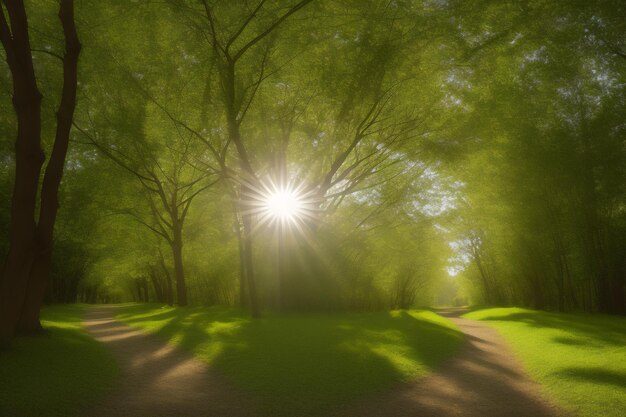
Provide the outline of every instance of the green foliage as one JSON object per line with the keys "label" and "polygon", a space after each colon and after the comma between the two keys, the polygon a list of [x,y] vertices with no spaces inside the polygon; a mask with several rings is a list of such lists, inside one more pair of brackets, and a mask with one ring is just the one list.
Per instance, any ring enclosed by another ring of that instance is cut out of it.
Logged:
{"label": "green foliage", "polygon": [[[51,300],[108,301],[158,297],[150,277],[161,283],[176,271],[172,246],[171,203],[182,211],[183,192],[195,196],[182,225],[182,258],[191,304],[235,304],[240,298],[240,247],[242,184],[251,180],[241,167],[243,147],[255,174],[262,183],[282,177],[315,193],[318,217],[292,243],[290,263],[291,304],[306,308],[374,309],[431,303],[446,280],[445,268],[460,272],[457,297],[492,304],[519,304],[545,309],[625,312],[626,160],[623,115],[626,111],[623,1],[573,2],[540,0],[526,3],[482,1],[313,1],[283,21],[277,21],[296,1],[264,2],[258,11],[250,2],[207,2],[213,18],[208,20],[203,2],[172,0],[165,3],[87,0],[75,6],[82,44],[78,101],[58,220]],[[48,154],[55,107],[62,72],[56,55],[62,55],[54,2],[28,1],[35,61],[44,98],[44,140]],[[16,130],[7,71],[0,72],[0,149],[0,233],[8,234],[8,212],[14,166],[10,144]],[[275,229],[257,224],[254,218],[254,261],[262,305],[272,306],[277,298]],[[233,130],[238,130],[240,144],[233,143]]]}
{"label": "green foliage", "polygon": [[581,314],[565,314],[549,313],[518,308],[495,308],[471,312],[463,316],[469,319],[483,320],[498,330],[506,339],[534,379],[541,384],[546,394],[555,399],[559,405],[577,415],[590,417],[601,415],[619,417],[626,406],[626,360],[626,319],[621,317]]}
{"label": "green foliage", "polygon": [[184,348],[206,362],[217,367],[223,374],[249,394],[258,396],[264,414],[275,416],[306,415],[326,415],[329,410],[353,399],[370,395],[390,387],[394,384],[423,375],[456,351],[462,340],[462,336],[451,322],[433,313],[424,311],[394,311],[385,313],[289,315],[283,316],[269,315],[259,320],[252,320],[239,312],[222,308],[201,309],[197,308],[170,308],[153,305],[137,305],[128,307],[118,315],[119,319],[129,324],[152,332]]}
{"label": "green foliage", "polygon": [[0,415],[19,417],[56,416],[61,417],[82,415],[89,405],[103,396],[107,389],[111,387],[118,373],[117,366],[113,357],[103,346],[89,337],[81,327],[82,316],[86,308],[82,305],[46,307],[42,312],[42,324],[47,331],[43,335],[18,337],[14,341],[14,349],[9,352],[0,352]]}
{"label": "green foliage", "polygon": [[617,45],[602,32],[624,26],[610,15],[624,9],[611,1],[592,11],[579,3],[563,9],[546,3],[537,3],[528,13],[543,12],[535,21],[525,20],[515,30],[517,39],[476,57],[471,71],[461,75],[463,82],[456,92],[470,105],[474,121],[465,125],[473,135],[474,146],[464,163],[452,167],[463,182],[464,203],[455,229],[463,234],[457,245],[466,258],[468,291],[476,302],[499,304],[511,303],[544,308],[624,313],[624,254],[626,181],[623,114],[626,110],[624,75],[623,59],[610,47]]}

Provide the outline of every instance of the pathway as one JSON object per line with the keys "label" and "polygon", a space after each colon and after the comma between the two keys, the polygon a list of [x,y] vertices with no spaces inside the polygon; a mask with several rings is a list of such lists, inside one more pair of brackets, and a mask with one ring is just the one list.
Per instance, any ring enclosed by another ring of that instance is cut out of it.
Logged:
{"label": "pathway", "polygon": [[[495,330],[479,322],[458,317],[463,311],[451,309],[438,312],[450,318],[465,335],[466,341],[458,354],[449,360],[435,373],[415,381],[398,386],[384,394],[349,405],[334,414],[338,417],[427,417],[434,416],[493,417],[551,417],[564,415],[562,411],[552,405],[541,396],[539,386],[528,377],[508,346]],[[219,374],[200,361],[151,335],[123,324],[115,320],[116,307],[94,307],[87,313],[84,324],[93,337],[110,348],[119,363],[122,373],[117,386],[98,404],[87,413],[87,417],[101,417],[220,416],[258,416],[258,407],[250,398],[228,384]]]}
{"label": "pathway", "polygon": [[250,410],[256,409],[249,399],[224,381],[219,374],[200,361],[155,337],[121,323],[115,320],[116,306],[92,308],[85,316],[84,326],[92,336],[110,349],[117,360],[121,370],[119,381],[113,390],[87,413],[87,417],[123,417],[230,416],[251,416]]}
{"label": "pathway", "polygon": [[508,346],[495,330],[479,322],[458,317],[463,313],[462,309],[440,310],[438,313],[451,319],[465,335],[466,341],[458,354],[442,365],[437,372],[426,377],[400,386],[381,396],[356,403],[335,415],[343,417],[427,417],[434,416],[493,417],[545,417],[564,416],[563,412],[552,405],[541,395],[539,386],[528,377]]}

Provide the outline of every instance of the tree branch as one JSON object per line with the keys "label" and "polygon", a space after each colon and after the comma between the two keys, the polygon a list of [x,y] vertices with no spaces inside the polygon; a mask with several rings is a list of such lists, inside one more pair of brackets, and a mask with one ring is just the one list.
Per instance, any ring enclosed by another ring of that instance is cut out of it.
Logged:
{"label": "tree branch", "polygon": [[32,52],[38,52],[42,53],[47,54],[56,58],[62,61],[63,63],[64,59],[63,56],[51,51],[43,49],[31,49]]}
{"label": "tree branch", "polygon": [[254,10],[246,19],[242,25],[229,40],[226,45],[225,50],[227,54],[230,47],[242,33],[248,25],[254,18],[258,12],[264,4],[266,0],[261,0],[257,6]]}
{"label": "tree branch", "polygon": [[[272,32],[290,16],[310,3],[313,0],[302,0],[283,15],[278,19],[264,31],[258,35],[242,47],[234,56],[232,61],[237,61],[246,51],[264,38]],[[206,4],[206,0],[202,0],[205,2]]]}

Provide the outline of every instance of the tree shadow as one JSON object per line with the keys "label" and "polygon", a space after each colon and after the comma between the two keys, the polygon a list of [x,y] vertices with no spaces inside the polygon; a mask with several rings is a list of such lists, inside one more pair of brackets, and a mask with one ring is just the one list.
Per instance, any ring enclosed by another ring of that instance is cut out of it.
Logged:
{"label": "tree shadow", "polygon": [[[116,357],[122,370],[121,380],[107,398],[95,406],[87,415],[100,416],[116,415],[120,410],[124,410],[124,415],[198,415],[200,409],[207,415],[247,415],[257,407],[245,396],[241,396],[215,372],[207,372],[207,367],[187,353],[168,345],[171,339],[180,339],[178,332],[185,330],[191,316],[185,308],[182,312],[172,309],[140,309],[136,307],[121,311],[116,315],[125,319],[136,327],[126,326],[113,319],[116,312],[109,307],[91,309],[84,325],[92,336],[107,346]],[[137,316],[131,316],[129,311],[136,312]],[[150,332],[143,331],[141,327],[146,327]],[[138,324],[144,320],[143,326]]]}
{"label": "tree shadow", "polygon": [[457,323],[465,334],[465,342],[460,352],[446,361],[433,373],[422,379],[395,386],[382,395],[358,401],[346,408],[339,409],[332,415],[344,417],[371,415],[406,417],[434,417],[450,415],[461,415],[470,417],[499,416],[525,417],[530,416],[552,416],[560,414],[549,403],[544,401],[533,389],[533,384],[515,362],[511,360],[507,345],[500,339],[496,332],[484,325],[465,319],[458,319]]}
{"label": "tree shadow", "polygon": [[608,370],[603,368],[596,368],[598,367],[591,368],[579,367],[577,368],[569,368],[556,372],[555,374],[568,378],[572,378],[597,384],[602,384],[611,385],[622,389],[626,388],[626,373]]}
{"label": "tree shadow", "polygon": [[[523,322],[530,326],[538,328],[550,328],[562,330],[571,333],[572,337],[565,337],[555,338],[558,343],[573,345],[594,345],[594,341],[617,346],[623,346],[626,340],[626,318],[616,317],[617,316],[594,315],[578,313],[551,313],[535,311],[523,311],[519,312],[515,312],[505,315],[495,315],[491,317],[487,317],[480,319],[486,321],[508,321]],[[587,340],[581,339],[581,336],[592,340]]]}
{"label": "tree shadow", "polygon": [[583,339],[571,337],[564,337],[558,336],[552,338],[552,342],[553,341],[560,344],[572,346],[587,346],[592,347],[601,346],[601,345],[592,341],[588,339],[583,340]]}
{"label": "tree shadow", "polygon": [[0,353],[0,416],[65,416],[80,415],[84,408],[105,394],[112,385],[118,372],[113,356],[102,346],[80,329],[84,307],[71,305],[46,307],[42,313],[42,322],[47,332],[32,336],[19,336],[14,339],[14,350]]}
{"label": "tree shadow", "polygon": [[342,403],[383,390],[394,384],[425,373],[453,354],[460,345],[463,337],[456,329],[429,320],[428,316],[423,316],[409,312],[343,314],[311,314],[269,315],[259,320],[250,320],[239,311],[220,308],[185,308],[160,312],[139,318],[130,317],[142,309],[132,310],[121,316],[130,324],[156,320],[163,321],[156,332],[158,336],[171,340],[219,370],[234,383],[259,399],[262,415],[283,416],[326,415],[330,409]]}

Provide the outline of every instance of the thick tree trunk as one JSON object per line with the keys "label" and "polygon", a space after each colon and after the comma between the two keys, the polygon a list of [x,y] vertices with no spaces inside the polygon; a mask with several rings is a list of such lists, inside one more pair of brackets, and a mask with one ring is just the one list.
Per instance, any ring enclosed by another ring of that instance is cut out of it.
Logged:
{"label": "thick tree trunk", "polygon": [[40,321],[40,310],[44,299],[47,286],[51,260],[51,253],[52,249],[51,245],[46,248],[39,247],[37,243],[33,264],[31,268],[27,291],[22,307],[16,330],[20,333],[25,334],[30,334],[39,332],[43,330]]}
{"label": "thick tree trunk", "polygon": [[[256,176],[251,164],[246,150],[241,138],[235,103],[234,68],[231,63],[228,69],[225,86],[226,90],[227,117],[229,137],[234,144],[237,150],[239,158],[239,162],[245,181],[249,183],[256,184]],[[259,308],[255,282],[253,256],[253,241],[251,219],[251,214],[242,214],[244,246],[243,244],[243,251],[245,260],[243,269],[245,270],[248,294],[251,312],[252,317],[260,317],[260,312]],[[243,190],[240,195],[244,196],[248,193],[255,192],[247,185],[242,185]]]}
{"label": "thick tree trunk", "polygon": [[50,269],[53,241],[53,234],[58,208],[58,191],[62,178],[76,102],[77,78],[78,59],[81,46],[79,42],[74,21],[73,0],[61,0],[59,16],[64,32],[66,50],[63,62],[63,80],[62,95],[57,114],[57,122],[55,139],[50,159],[46,169],[42,186],[40,215],[35,236],[35,247],[34,262],[31,269],[27,292],[18,325],[19,331],[30,332],[41,330],[39,315],[40,309],[44,299]]}
{"label": "thick tree trunk", "polygon": [[11,28],[4,14],[4,10],[0,8],[0,38],[6,53],[6,58],[13,80],[13,104],[17,118],[17,138],[15,143],[16,165],[9,231],[9,248],[0,283],[0,347],[8,346],[13,335],[24,299],[34,255],[35,218],[36,201],[39,179],[44,157],[41,147],[41,95],[38,89],[32,61],[27,19],[23,1],[16,0],[4,4],[11,20]]}

